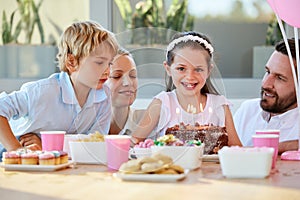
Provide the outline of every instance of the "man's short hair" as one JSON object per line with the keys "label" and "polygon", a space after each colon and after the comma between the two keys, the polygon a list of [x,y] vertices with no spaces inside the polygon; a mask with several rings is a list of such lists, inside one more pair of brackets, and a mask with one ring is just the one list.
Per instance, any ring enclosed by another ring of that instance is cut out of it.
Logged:
{"label": "man's short hair", "polygon": [[[288,54],[286,46],[284,40],[282,40],[278,42],[275,46],[276,51],[281,52],[281,53],[287,55],[288,57]],[[296,59],[296,53],[295,40],[293,37],[292,39],[288,39],[288,43],[290,48],[293,59]],[[298,41],[299,46],[300,48],[300,38]]]}

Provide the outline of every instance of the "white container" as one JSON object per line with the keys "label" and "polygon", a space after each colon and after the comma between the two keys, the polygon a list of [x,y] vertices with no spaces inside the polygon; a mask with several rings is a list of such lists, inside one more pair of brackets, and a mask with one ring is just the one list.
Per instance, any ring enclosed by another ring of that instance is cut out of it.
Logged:
{"label": "white container", "polygon": [[146,157],[150,157],[152,153],[151,148],[147,148],[133,147],[130,151],[131,156],[135,156],[137,158]]}
{"label": "white container", "polygon": [[190,169],[192,170],[201,167],[203,154],[204,150],[204,144],[199,145],[201,146],[151,146],[152,155],[154,153],[160,153],[169,156],[173,159],[174,164],[179,165],[185,169]]}
{"label": "white container", "polygon": [[106,151],[106,147],[105,142],[86,142],[70,141],[69,143],[71,156],[72,160],[77,163],[90,164],[106,164],[107,160]]}
{"label": "white container", "polygon": [[274,150],[273,148],[261,147],[256,147],[252,148],[248,147],[224,147],[218,151],[220,163],[222,171],[223,176],[230,178],[265,178],[270,174],[272,162],[272,157]]}

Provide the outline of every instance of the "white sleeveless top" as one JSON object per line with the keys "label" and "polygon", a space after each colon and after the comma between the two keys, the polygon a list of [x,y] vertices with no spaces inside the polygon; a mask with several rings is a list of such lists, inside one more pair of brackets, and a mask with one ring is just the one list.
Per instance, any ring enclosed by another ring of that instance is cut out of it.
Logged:
{"label": "white sleeveless top", "polygon": [[[223,105],[227,105],[231,106],[232,104],[222,95],[207,94],[207,101],[202,113],[191,114],[184,110],[179,104],[175,90],[174,90],[170,92],[164,92],[164,91],[160,93],[156,96],[154,98],[160,99],[162,103],[161,107],[160,118],[157,126],[155,130],[157,137],[164,135],[167,128],[183,122],[186,124],[193,124],[197,122],[202,125],[203,124],[212,124],[218,126],[225,127],[225,111]],[[180,114],[176,113],[176,108],[180,108]]]}

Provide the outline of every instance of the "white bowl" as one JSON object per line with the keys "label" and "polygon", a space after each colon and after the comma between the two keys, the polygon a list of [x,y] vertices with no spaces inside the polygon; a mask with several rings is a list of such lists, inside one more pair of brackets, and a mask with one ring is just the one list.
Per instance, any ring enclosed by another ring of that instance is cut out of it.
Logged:
{"label": "white bowl", "polygon": [[150,157],[152,153],[151,150],[151,148],[147,148],[133,147],[130,152],[131,156],[135,156],[137,158],[146,157]]}
{"label": "white bowl", "polygon": [[92,164],[106,164],[107,160],[106,151],[106,147],[105,142],[86,142],[70,141],[69,143],[71,156],[72,160],[77,163]]}
{"label": "white bowl", "polygon": [[159,153],[164,154],[171,157],[173,160],[174,164],[179,165],[185,169],[190,169],[192,170],[201,167],[203,154],[204,148],[204,144],[199,145],[201,146],[151,146],[152,155],[154,153]]}
{"label": "white bowl", "polygon": [[274,150],[273,148],[261,147],[256,147],[252,148],[248,147],[224,147],[218,151],[220,163],[222,171],[223,176],[230,178],[265,178],[270,174],[272,162],[272,158]]}

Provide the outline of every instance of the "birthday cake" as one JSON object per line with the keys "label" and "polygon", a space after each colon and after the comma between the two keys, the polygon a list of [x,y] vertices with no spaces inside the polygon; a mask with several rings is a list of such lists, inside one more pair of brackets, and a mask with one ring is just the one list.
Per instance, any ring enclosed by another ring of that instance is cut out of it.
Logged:
{"label": "birthday cake", "polygon": [[225,146],[228,146],[228,135],[225,127],[215,126],[211,124],[207,125],[201,125],[197,123],[196,122],[194,126],[187,124],[181,123],[169,128],[166,131],[165,135],[171,134],[183,141],[195,139],[195,140],[199,140],[205,144],[204,153],[205,154],[217,154],[218,150]]}

